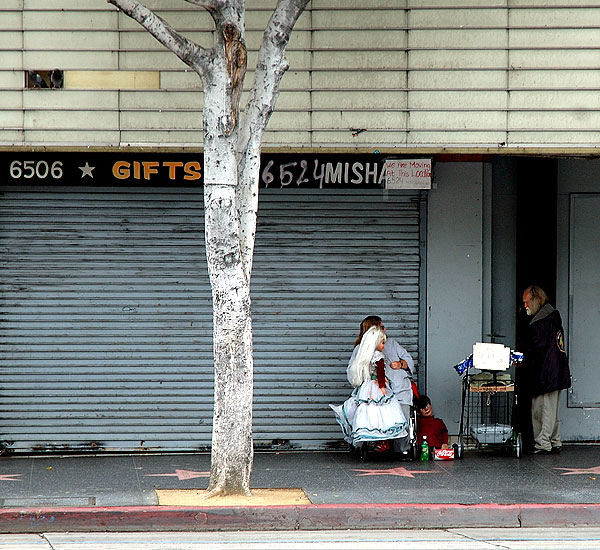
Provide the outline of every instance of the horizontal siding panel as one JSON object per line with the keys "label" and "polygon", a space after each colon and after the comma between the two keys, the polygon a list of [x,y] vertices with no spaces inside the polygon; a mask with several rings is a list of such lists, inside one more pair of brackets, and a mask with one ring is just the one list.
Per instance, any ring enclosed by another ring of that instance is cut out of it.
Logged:
{"label": "horizontal siding panel", "polygon": [[551,47],[555,49],[586,48],[590,48],[596,50],[598,42],[600,38],[600,28],[595,29],[577,28],[570,29],[566,28],[556,29],[544,28],[534,29],[511,29],[510,34],[511,48],[524,48],[532,50]]}
{"label": "horizontal siding panel", "polygon": [[119,67],[122,70],[159,70],[176,68],[179,69],[188,69],[188,66],[182,61],[167,50],[164,49],[155,51],[126,51],[118,53]]}
{"label": "horizontal siding panel", "polygon": [[313,145],[313,136],[308,132],[289,130],[291,131],[285,131],[271,130],[268,126],[262,140],[262,145],[265,146],[277,147],[284,143],[289,147],[298,146],[298,147],[302,146],[307,147]]}
{"label": "horizontal siding panel", "polygon": [[[363,132],[356,136],[354,136],[350,128],[344,133],[340,133],[340,131],[334,128],[328,131],[324,130],[314,129],[312,134],[314,142],[324,146],[329,145],[343,147],[347,147],[366,146],[370,143],[376,142],[382,145],[398,146],[406,143],[405,135],[410,130],[404,129],[395,129],[395,131],[386,130]],[[302,138],[299,135],[297,139]]]}
{"label": "horizontal siding panel", "polygon": [[584,111],[600,109],[600,97],[597,91],[584,90],[536,91],[515,91],[511,93],[510,100],[510,109],[530,109],[534,111],[545,110],[563,110],[572,111],[579,110]]}
{"label": "horizontal siding panel", "polygon": [[160,111],[150,111],[122,112],[120,118],[120,125],[123,130],[138,129],[151,130],[149,129],[166,130],[176,127],[182,130],[192,130],[202,127],[202,112],[200,111],[195,113],[190,110],[178,112]]}
{"label": "horizontal siding panel", "polygon": [[[108,70],[116,70],[119,66],[119,54],[115,51],[98,50],[93,52],[83,51],[59,51],[50,49],[42,46],[40,49],[33,50],[27,49],[22,52],[14,55],[19,60],[11,66],[22,66],[27,69],[32,68],[37,68],[49,70],[56,67],[60,67],[64,70],[72,69],[77,70],[95,70],[99,69]],[[5,61],[3,58],[6,54],[0,57],[0,65]]]}
{"label": "horizontal siding panel", "polygon": [[[429,51],[423,50],[410,51],[408,55],[408,70],[424,69],[428,71],[437,70],[447,71],[456,70],[466,74],[470,71],[477,71],[495,69],[499,69],[506,70],[508,63],[508,52],[503,49],[493,50],[450,50],[446,49],[442,50],[434,50]],[[511,62],[513,59],[513,52],[511,52]],[[462,43],[456,43],[457,47]]]}
{"label": "horizontal siding panel", "polygon": [[15,93],[19,93],[17,92],[8,91],[5,89],[14,88],[23,88],[25,79],[24,72],[19,70],[0,70],[0,88],[4,88],[2,94],[3,96]]}
{"label": "horizontal siding panel", "polygon": [[[586,89],[596,90],[600,88],[600,74],[596,69],[587,71],[565,70],[557,71],[551,70],[518,70],[509,72],[509,85],[511,89],[511,102],[515,95],[519,94],[519,90],[525,89],[529,89],[537,93],[552,94],[552,90],[557,90],[561,92],[564,90],[582,91]],[[568,108],[570,103],[565,102]]]}
{"label": "horizontal siding panel", "polygon": [[23,11],[22,20],[22,25],[25,30],[38,30],[42,29],[59,31],[76,30],[92,32],[98,29],[103,29],[116,28],[118,15],[116,10],[109,11],[75,10],[62,9],[54,11],[49,9],[47,3],[44,10],[27,9]]}
{"label": "horizontal siding panel", "polygon": [[355,71],[317,72],[312,75],[312,88],[317,89],[372,89],[406,88],[407,84],[407,74],[403,71],[381,71],[364,69]]}
{"label": "horizontal siding panel", "polygon": [[478,142],[483,146],[504,146],[508,143],[507,132],[503,129],[493,129],[486,131],[475,131],[471,128],[466,128],[462,131],[458,131],[449,128],[443,131],[438,127],[433,128],[413,130],[407,135],[407,142],[412,145],[424,145],[430,142],[432,138],[432,134],[438,134],[444,137],[446,145],[467,145],[475,135]]}
{"label": "horizontal siding panel", "polygon": [[[507,21],[507,11],[505,6],[495,8],[490,4],[484,9],[469,9],[475,4],[469,0],[468,6],[462,7],[457,3],[447,2],[436,9],[420,9],[423,5],[411,7],[409,21],[411,27],[433,30],[440,28],[446,28],[465,29],[464,33],[473,28],[505,28]],[[428,2],[426,7],[431,8],[432,4]]]}
{"label": "horizontal siding panel", "polygon": [[577,128],[581,131],[590,130],[595,132],[600,126],[600,112],[590,112],[584,111],[578,112],[536,112],[513,112],[509,113],[509,124],[512,130],[544,129],[546,130],[555,129],[563,129],[568,130],[573,128]]}
{"label": "horizontal siding panel", "polygon": [[92,92],[60,89],[48,91],[44,90],[26,90],[21,94],[24,108],[30,110],[53,109],[51,110],[63,111],[58,115],[62,117],[69,116],[69,121],[73,113],[65,114],[64,111],[84,111],[87,118],[95,116],[87,112],[100,110],[111,111],[117,111],[119,104],[119,99],[118,92],[112,91]]}
{"label": "horizontal siding panel", "polygon": [[269,121],[267,128],[272,131],[275,130],[286,130],[292,126],[299,130],[309,130],[312,126],[313,122],[312,113],[308,112],[301,114],[280,111],[274,113]]}
{"label": "horizontal siding panel", "polygon": [[[164,90],[139,92],[125,91],[120,92],[119,97],[120,105],[123,110],[137,110],[142,111],[146,109],[164,110],[166,111],[179,109],[185,111],[196,110],[201,111],[203,107],[203,95],[200,88],[194,90],[173,92]],[[199,85],[199,79],[196,75],[194,82]],[[201,119],[196,121],[197,126],[201,123]]]}
{"label": "horizontal siding panel", "polygon": [[77,130],[39,130],[26,129],[24,132],[24,140],[31,143],[44,144],[51,143],[61,145],[80,145],[82,141],[90,144],[106,144],[115,143],[115,140],[119,140],[119,132],[115,130],[103,131],[92,129],[87,131]]}
{"label": "horizontal siding panel", "polygon": [[19,30],[13,31],[5,30],[0,31],[0,49],[19,49],[23,47],[23,33]]}
{"label": "horizontal siding panel", "polygon": [[408,105],[411,110],[425,109],[429,110],[440,111],[447,109],[454,110],[471,110],[475,109],[496,110],[501,110],[506,108],[507,96],[503,91],[493,92],[488,91],[470,92],[467,102],[463,91],[411,91],[408,95]]}
{"label": "horizontal siding panel", "polygon": [[23,58],[21,52],[15,51],[3,51],[0,57],[0,70],[11,70],[22,65],[23,63]]}
{"label": "horizontal siding panel", "polygon": [[[402,9],[397,9],[389,10],[383,18],[381,11],[365,9],[355,9],[351,4],[347,3],[343,10],[315,10],[312,16],[312,24],[314,28],[321,29],[325,31],[330,28],[341,29],[345,29],[353,31],[358,27],[367,28],[402,29],[406,28],[407,18],[406,11]],[[399,4],[396,8],[400,8]]]}
{"label": "horizontal siding panel", "polygon": [[71,51],[69,50],[98,50],[115,49],[119,48],[119,35],[116,33],[94,32],[92,27],[91,29],[76,31],[71,31],[64,29],[59,32],[52,30],[29,30],[24,34],[23,43],[24,48],[29,51],[40,50]]}
{"label": "horizontal siding panel", "polygon": [[506,87],[507,79],[507,73],[505,69],[495,70],[459,71],[445,71],[421,69],[410,71],[408,80],[411,91],[429,90],[444,91],[460,90],[464,92],[475,93],[488,90],[495,91],[501,91]]}
{"label": "horizontal siding panel", "polygon": [[589,69],[596,69],[600,60],[600,50],[595,48],[577,50],[575,49],[562,48],[558,45],[549,43],[548,46],[556,46],[551,49],[540,50],[536,50],[529,48],[517,50],[511,50],[510,55],[510,62],[511,72],[514,70],[526,70],[547,69],[553,71],[568,69],[580,69],[585,75]]}
{"label": "horizontal siding panel", "polygon": [[[14,129],[23,127],[23,112],[20,110],[5,110],[2,114],[2,125],[5,129],[9,129],[9,131],[13,131]],[[16,106],[10,107],[13,109],[18,109],[18,106],[14,105]]]}
{"label": "horizontal siding panel", "polygon": [[[333,69],[342,68],[345,70],[364,70],[365,66],[373,69],[402,70],[406,69],[406,53],[402,51],[337,51],[333,50],[328,52],[316,51],[311,57],[313,69]],[[306,65],[299,65],[300,69]],[[299,67],[295,63],[293,67]],[[287,57],[291,60],[291,55]]]}
{"label": "horizontal siding panel", "polygon": [[424,128],[445,130],[452,131],[456,129],[460,129],[472,131],[485,130],[489,131],[502,130],[506,125],[506,113],[495,111],[487,112],[479,111],[452,112],[448,111],[444,112],[444,116],[440,118],[439,113],[423,111],[411,113],[410,123],[417,129]]}
{"label": "horizontal siding panel", "polygon": [[361,110],[366,111],[376,110],[381,111],[386,109],[405,105],[406,99],[405,91],[396,91],[387,89],[385,90],[371,90],[368,100],[361,98],[364,92],[356,91],[347,91],[343,93],[313,91],[311,96],[314,109],[353,109],[360,104]]}
{"label": "horizontal siding panel", "polygon": [[103,111],[101,115],[92,116],[87,112],[83,111],[70,113],[67,121],[64,114],[59,111],[55,111],[35,110],[37,111],[26,111],[24,115],[24,123],[25,129],[36,129],[43,127],[49,129],[62,130],[66,129],[75,130],[85,130],[89,129],[98,130],[110,130],[116,127],[119,116],[116,111]]}
{"label": "horizontal siding panel", "polygon": [[348,137],[355,131],[349,129],[360,129],[364,128],[370,131],[387,129],[392,130],[407,126],[408,113],[402,110],[394,111],[381,111],[377,112],[371,111],[332,111],[317,112],[313,113],[311,118],[314,128],[329,128],[344,127],[348,128]]}
{"label": "horizontal siding panel", "polygon": [[[152,139],[156,141],[150,142],[155,146],[167,145],[190,146],[201,146],[203,137],[203,131],[201,127],[196,130],[191,131],[175,130],[163,130],[165,131],[155,130],[152,131]],[[148,132],[143,129],[131,129],[127,130],[123,130],[118,134],[122,143],[133,144],[148,144],[147,139]]]}
{"label": "horizontal siding panel", "polygon": [[482,50],[486,50],[495,47],[505,48],[507,44],[507,32],[503,29],[496,30],[492,29],[447,29],[438,27],[435,31],[411,29],[408,34],[408,44],[410,48],[417,49],[438,49],[442,50],[449,49],[453,50],[458,49],[468,49],[477,48]]}
{"label": "horizontal siding panel", "polygon": [[[28,10],[43,11],[48,11],[52,10],[61,11],[61,10],[68,11],[90,10],[99,12],[106,11],[114,12],[114,8],[110,7],[106,4],[97,2],[97,0],[26,0],[26,7]],[[24,3],[23,0],[18,0],[21,5]]]}
{"label": "horizontal siding panel", "polygon": [[[376,51],[382,49],[389,49],[398,50],[406,47],[406,32],[403,30],[377,30],[358,28],[350,30],[325,29],[322,31],[315,31],[312,36],[312,41],[306,40],[306,45],[303,47],[312,47],[315,51],[323,50],[328,51],[341,49],[339,44],[345,44],[347,49],[365,49],[371,51]],[[290,45],[297,43],[291,42]]]}
{"label": "horizontal siding panel", "polygon": [[21,11],[16,7],[18,6],[13,6],[16,9],[13,11],[8,11],[11,6],[6,6],[5,2],[2,7],[6,9],[2,13],[2,17],[0,25],[3,30],[22,30],[23,24],[23,17]]}
{"label": "horizontal siding panel", "polygon": [[[600,26],[600,13],[596,6],[584,6],[582,2],[573,1],[568,9],[553,7],[551,3],[544,3],[544,9],[538,9],[541,6],[518,9],[510,11],[510,22],[511,26],[534,27],[578,28],[592,26]],[[563,6],[569,5],[565,2],[559,2]]]}

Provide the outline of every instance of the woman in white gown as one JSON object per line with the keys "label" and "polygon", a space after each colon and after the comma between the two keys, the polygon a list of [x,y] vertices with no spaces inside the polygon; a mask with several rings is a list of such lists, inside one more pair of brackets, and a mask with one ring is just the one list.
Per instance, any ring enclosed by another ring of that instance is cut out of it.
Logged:
{"label": "woman in white gown", "polygon": [[385,376],[385,358],[382,352],[386,339],[385,334],[381,328],[373,326],[364,334],[354,360],[348,370],[349,379],[354,389],[350,397],[341,405],[330,405],[342,430],[344,438],[351,445],[358,446],[366,442],[385,441],[406,436],[407,421],[397,400]]}

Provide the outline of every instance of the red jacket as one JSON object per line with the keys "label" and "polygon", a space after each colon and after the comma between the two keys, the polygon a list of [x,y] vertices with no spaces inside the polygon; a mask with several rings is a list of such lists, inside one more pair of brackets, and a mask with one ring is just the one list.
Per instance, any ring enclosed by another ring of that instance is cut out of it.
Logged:
{"label": "red jacket", "polygon": [[448,430],[443,420],[432,416],[427,417],[423,416],[417,416],[417,444],[421,445],[424,435],[427,436],[428,445],[431,447],[439,448],[448,443]]}

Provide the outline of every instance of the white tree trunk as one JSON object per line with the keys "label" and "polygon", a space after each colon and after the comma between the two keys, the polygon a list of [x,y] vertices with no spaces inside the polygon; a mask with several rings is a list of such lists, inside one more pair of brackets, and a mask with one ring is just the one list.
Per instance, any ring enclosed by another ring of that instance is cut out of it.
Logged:
{"label": "white tree trunk", "polygon": [[106,0],[139,23],[160,42],[196,71],[202,79],[204,92],[204,184],[206,253],[213,300],[213,329],[215,377],[211,475],[208,494],[249,494],[253,457],[252,429],[253,361],[250,286],[258,204],[260,149],[263,134],[276,102],[280,81],[288,66],[284,54],[293,27],[309,0],[279,0],[264,34],[249,100],[240,124],[240,98],[246,66],[246,49],[244,43],[245,0],[185,0],[208,10],[215,22],[215,44],[210,48],[203,48],[181,35],[137,0]]}
{"label": "white tree trunk", "polygon": [[[205,137],[205,150],[204,183],[206,252],[213,299],[215,390],[212,443],[212,458],[209,494],[250,493],[250,482],[253,452],[252,434],[253,360],[250,293],[250,280],[245,271],[240,248],[240,226],[236,195],[238,176],[236,146],[237,133],[227,136],[220,132],[213,134],[207,131]],[[223,91],[227,83],[214,79],[206,91],[204,116],[206,128],[224,128],[223,121],[231,113]]]}

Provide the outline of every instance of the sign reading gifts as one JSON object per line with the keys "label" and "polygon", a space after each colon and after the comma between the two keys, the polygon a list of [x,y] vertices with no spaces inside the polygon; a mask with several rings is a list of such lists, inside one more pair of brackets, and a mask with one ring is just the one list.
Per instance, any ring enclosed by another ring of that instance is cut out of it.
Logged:
{"label": "sign reading gifts", "polygon": [[[14,153],[0,153],[0,169],[3,173],[2,181],[9,184],[107,185],[161,186],[174,185],[197,187],[203,185],[204,173],[203,153],[172,152],[75,152],[70,152]],[[379,154],[356,154],[266,153],[261,156],[259,183],[261,187],[273,189],[320,188],[430,189],[431,185],[431,159],[389,159]]]}

